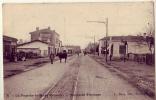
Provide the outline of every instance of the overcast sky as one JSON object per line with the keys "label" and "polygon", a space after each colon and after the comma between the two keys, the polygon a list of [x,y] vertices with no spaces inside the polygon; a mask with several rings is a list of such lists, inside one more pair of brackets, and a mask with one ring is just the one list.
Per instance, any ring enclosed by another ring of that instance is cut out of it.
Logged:
{"label": "overcast sky", "polygon": [[105,36],[106,31],[105,24],[97,23],[87,23],[87,21],[105,21],[105,18],[108,18],[108,34],[109,36],[120,35],[137,35],[137,34],[146,32],[147,27],[149,27],[148,22],[152,27],[154,24],[153,7],[153,3],[151,2],[140,2],[136,3],[132,2],[134,3],[70,3],[62,4],[64,3],[56,4],[7,4],[3,5],[3,34],[5,35],[14,37],[18,39],[30,40],[30,36],[28,32],[35,31],[36,27],[38,27],[41,29],[46,28],[50,26],[52,30],[54,30],[58,33],[60,34],[60,38],[63,42],[63,44],[71,44],[80,45],[84,47],[91,41],[93,41],[93,36],[95,35],[96,42],[97,40]]}

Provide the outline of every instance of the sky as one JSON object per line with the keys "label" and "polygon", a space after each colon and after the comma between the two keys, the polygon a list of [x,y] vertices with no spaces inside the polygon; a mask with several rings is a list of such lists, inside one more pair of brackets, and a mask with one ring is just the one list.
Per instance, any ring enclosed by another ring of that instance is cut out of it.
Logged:
{"label": "sky", "polygon": [[148,27],[154,27],[153,3],[151,2],[130,2],[128,3],[55,3],[47,4],[49,3],[39,4],[3,4],[3,34],[8,36],[15,37],[15,38],[30,41],[30,36],[29,32],[35,31],[37,26],[41,29],[47,28],[50,26],[52,30],[54,30],[58,33],[60,34],[60,38],[62,41],[64,46],[65,45],[80,45],[83,49],[89,42],[93,42],[93,38],[95,35],[95,40],[97,41],[101,38],[103,38],[106,34],[106,25],[103,23],[91,23],[87,21],[106,21],[106,18],[108,18],[108,36],[118,36],[131,35],[135,35],[146,32]]}

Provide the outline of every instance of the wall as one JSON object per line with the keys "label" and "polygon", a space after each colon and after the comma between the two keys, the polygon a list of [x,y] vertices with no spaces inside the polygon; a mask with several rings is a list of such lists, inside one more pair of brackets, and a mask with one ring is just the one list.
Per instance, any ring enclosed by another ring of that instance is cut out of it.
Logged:
{"label": "wall", "polygon": [[101,54],[102,47],[104,47],[105,46],[104,41],[105,40],[100,40],[99,43],[99,54],[101,57],[102,53]]}
{"label": "wall", "polygon": [[[128,42],[128,52],[126,53],[132,53],[141,54],[150,53],[148,46],[146,43],[147,42],[141,42],[143,43],[139,44],[136,42]],[[114,45],[113,56],[118,57],[120,56],[119,52],[119,48],[120,42],[115,41],[111,43],[115,44]],[[101,47],[105,46],[104,45],[104,41],[100,40],[99,43],[99,54],[102,55],[101,52]]]}
{"label": "wall", "polygon": [[31,33],[31,41],[38,40],[39,38],[39,33],[35,32],[36,33]]}
{"label": "wall", "polygon": [[148,46],[146,43],[139,44],[135,42],[128,42],[128,53],[132,53],[141,54],[150,53]]}
{"label": "wall", "polygon": [[40,34],[41,41],[48,42],[46,41],[51,40],[52,36],[52,34],[51,33],[43,32],[41,33]]}
{"label": "wall", "polygon": [[39,48],[41,51],[41,56],[48,56],[48,44],[46,44],[39,42],[34,42],[20,46],[16,47],[19,48]]}
{"label": "wall", "polygon": [[17,52],[23,51],[24,52],[31,52],[35,53],[40,54],[40,50],[37,48],[17,48]]}

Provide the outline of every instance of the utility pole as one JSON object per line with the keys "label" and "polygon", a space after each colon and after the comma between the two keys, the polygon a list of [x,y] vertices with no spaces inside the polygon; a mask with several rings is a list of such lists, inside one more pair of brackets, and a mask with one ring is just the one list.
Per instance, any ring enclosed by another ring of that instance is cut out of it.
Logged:
{"label": "utility pole", "polygon": [[66,18],[64,16],[64,41],[67,42],[66,39]]}
{"label": "utility pole", "polygon": [[106,58],[106,59],[105,59],[107,63],[107,51],[108,51],[107,48],[107,43],[108,31],[108,18],[106,18],[106,24],[105,22],[106,28],[106,56],[105,54]]}
{"label": "utility pole", "polygon": [[105,24],[106,32],[106,36],[105,47],[106,53],[105,51],[105,56],[106,58],[105,59],[107,63],[107,43],[108,39],[107,41],[108,33],[108,18],[106,18],[105,21],[86,21],[88,22],[101,23]]}
{"label": "utility pole", "polygon": [[96,52],[96,50],[95,39],[95,34],[94,36],[94,56]]}

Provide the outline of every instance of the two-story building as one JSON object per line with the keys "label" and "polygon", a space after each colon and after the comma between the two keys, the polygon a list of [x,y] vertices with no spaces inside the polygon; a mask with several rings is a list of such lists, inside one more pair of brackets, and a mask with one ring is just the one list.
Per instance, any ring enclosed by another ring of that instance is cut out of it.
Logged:
{"label": "two-story building", "polygon": [[59,38],[60,38],[59,34],[54,30],[51,30],[50,27],[43,29],[39,29],[39,27],[37,27],[35,31],[29,33],[31,36],[31,41],[29,42],[18,45],[18,51],[29,52],[33,52],[38,54],[39,55],[44,57],[49,55],[52,51],[55,55],[56,54],[61,50],[62,42]]}
{"label": "two-story building", "polygon": [[39,29],[39,27],[37,27],[35,31],[29,33],[31,36],[31,41],[38,40],[45,42],[47,42],[49,45],[49,52],[48,50],[49,54],[51,51],[55,53],[59,52],[60,50],[61,44],[62,46],[62,41],[60,41],[60,36],[55,30],[51,30],[50,27],[43,29]]}

